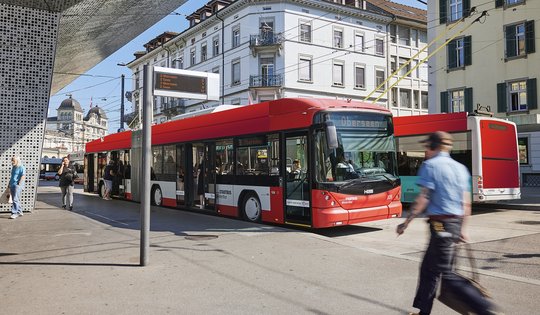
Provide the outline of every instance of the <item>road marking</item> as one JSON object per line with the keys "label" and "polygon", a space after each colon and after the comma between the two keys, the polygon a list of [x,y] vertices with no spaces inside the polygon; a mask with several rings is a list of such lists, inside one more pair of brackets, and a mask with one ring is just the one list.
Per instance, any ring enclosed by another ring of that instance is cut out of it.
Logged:
{"label": "road marking", "polygon": [[99,214],[87,211],[83,211],[86,213],[99,217],[112,222],[126,226],[130,226],[128,225],[130,224],[122,222],[109,218],[105,216],[103,216]]}

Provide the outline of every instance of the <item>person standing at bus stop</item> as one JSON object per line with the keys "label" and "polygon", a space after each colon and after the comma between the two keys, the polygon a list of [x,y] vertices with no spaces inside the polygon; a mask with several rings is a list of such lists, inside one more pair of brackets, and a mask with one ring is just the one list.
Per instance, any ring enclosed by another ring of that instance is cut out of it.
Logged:
{"label": "person standing at bus stop", "polygon": [[103,177],[104,182],[105,186],[105,191],[103,197],[104,200],[111,200],[111,196],[113,185],[113,181],[114,177],[116,174],[114,166],[115,164],[114,160],[111,159],[106,167],[105,166]]}
{"label": "person standing at bus stop", "polygon": [[11,159],[12,166],[10,179],[9,184],[10,193],[13,201],[11,210],[12,214],[10,217],[11,219],[15,219],[23,215],[23,208],[22,210],[20,199],[23,188],[24,190],[24,185],[26,174],[26,169],[22,164],[20,158],[14,155]]}
{"label": "person standing at bus stop", "polygon": [[[458,241],[467,239],[464,229],[464,220],[470,215],[471,207],[471,199],[470,190],[471,176],[466,167],[450,157],[453,140],[451,135],[445,132],[437,131],[421,142],[426,144],[426,159],[420,167],[417,184],[421,187],[421,191],[410,208],[410,213],[405,221],[397,226],[396,232],[400,236],[415,217],[424,212],[428,216],[428,220],[431,238],[420,268],[419,282],[413,304],[413,307],[420,309],[419,313],[409,313],[413,315],[425,315],[431,313],[432,308],[441,275],[447,281],[456,280],[453,271],[453,258],[455,254],[455,245]],[[494,306],[482,296],[468,295],[466,288],[460,288],[462,294],[467,295],[467,300],[477,315],[493,314],[490,310]]]}
{"label": "person standing at bus stop", "polygon": [[78,177],[77,173],[74,167],[70,167],[70,162],[68,157],[63,157],[61,166],[57,173],[60,175],[59,181],[59,185],[61,189],[62,199],[62,208],[66,209],[68,207],[71,212],[73,209],[73,199],[74,179]]}

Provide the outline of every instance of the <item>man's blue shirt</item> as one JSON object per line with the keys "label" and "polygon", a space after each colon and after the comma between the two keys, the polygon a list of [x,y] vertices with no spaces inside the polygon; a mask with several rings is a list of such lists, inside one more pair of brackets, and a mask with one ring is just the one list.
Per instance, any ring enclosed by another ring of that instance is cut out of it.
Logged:
{"label": "man's blue shirt", "polygon": [[[22,176],[25,175],[25,167],[21,165],[22,166],[16,167],[12,167],[11,174],[10,183],[9,181],[9,186],[17,185],[19,182]],[[25,183],[21,183],[22,186]]]}
{"label": "man's blue shirt", "polygon": [[417,185],[430,189],[430,200],[426,211],[426,215],[463,215],[463,192],[470,192],[471,178],[470,173],[466,167],[460,163],[452,159],[448,152],[439,152],[438,154],[423,162],[419,171],[418,176]]}

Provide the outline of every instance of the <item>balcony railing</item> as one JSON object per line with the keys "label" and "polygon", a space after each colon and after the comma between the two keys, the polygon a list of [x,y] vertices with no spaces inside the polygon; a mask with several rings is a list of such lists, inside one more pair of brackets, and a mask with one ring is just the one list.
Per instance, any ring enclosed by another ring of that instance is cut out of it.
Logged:
{"label": "balcony railing", "polygon": [[279,45],[282,43],[283,39],[281,34],[260,34],[256,35],[250,35],[250,45],[251,47],[256,46],[264,46]]}
{"label": "balcony railing", "polygon": [[282,76],[283,75],[280,74],[276,75],[270,75],[254,76],[250,76],[250,87],[277,87],[282,86]]}

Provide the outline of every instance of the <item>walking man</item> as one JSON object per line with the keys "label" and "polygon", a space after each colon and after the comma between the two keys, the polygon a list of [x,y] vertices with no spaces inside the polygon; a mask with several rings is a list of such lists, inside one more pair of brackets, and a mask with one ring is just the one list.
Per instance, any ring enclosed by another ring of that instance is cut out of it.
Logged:
{"label": "walking man", "polygon": [[25,168],[22,164],[20,158],[14,155],[11,160],[12,165],[10,181],[9,183],[10,193],[12,197],[12,214],[10,217],[11,219],[15,219],[23,215],[23,208],[22,210],[20,199],[23,188],[24,190],[24,185],[26,174]]}
{"label": "walking man", "polygon": [[66,206],[69,206],[69,210],[72,211],[73,209],[73,199],[74,179],[78,177],[76,170],[72,167],[70,167],[69,161],[68,157],[64,157],[62,160],[61,168],[57,171],[60,176],[59,181],[59,185],[61,189],[62,197],[62,208],[66,209]]}
{"label": "walking man", "polygon": [[[450,157],[453,140],[451,135],[445,132],[439,131],[432,134],[422,142],[426,145],[426,159],[420,167],[417,184],[421,187],[421,191],[410,208],[410,214],[404,222],[398,225],[396,231],[398,235],[402,235],[411,221],[420,214],[425,212],[428,218],[431,238],[420,268],[419,282],[413,306],[419,309],[419,313],[410,313],[410,315],[426,315],[431,313],[433,303],[441,276],[450,282],[455,276],[453,269],[453,257],[455,253],[455,245],[458,241],[467,239],[464,229],[464,221],[471,212],[471,199],[470,190],[471,176],[466,167]],[[493,305],[483,297],[467,296],[467,301],[478,315],[492,314]],[[461,292],[466,295],[465,288]]]}

